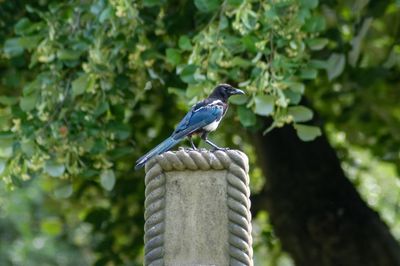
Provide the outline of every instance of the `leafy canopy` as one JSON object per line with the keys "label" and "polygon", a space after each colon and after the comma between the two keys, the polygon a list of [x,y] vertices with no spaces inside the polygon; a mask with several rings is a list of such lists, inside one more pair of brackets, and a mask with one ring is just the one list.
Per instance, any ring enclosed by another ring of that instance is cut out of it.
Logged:
{"label": "leafy canopy", "polygon": [[[312,111],[299,103],[305,87],[303,80],[315,79],[317,71],[307,51],[322,49],[327,40],[316,37],[326,26],[322,17],[313,13],[319,1],[281,1],[270,2],[236,1],[194,1],[194,7],[189,4],[183,7],[184,12],[158,1],[145,1],[141,4],[129,4],[124,1],[97,1],[87,4],[72,1],[65,3],[50,2],[48,7],[28,5],[18,20],[13,22],[13,31],[4,43],[2,51],[3,63],[19,72],[5,79],[5,87],[16,87],[16,91],[7,90],[1,99],[3,118],[1,122],[2,174],[8,183],[13,179],[43,173],[52,177],[69,178],[81,175],[89,177],[99,174],[104,188],[110,191],[114,184],[115,159],[126,154],[132,154],[140,143],[129,144],[129,139],[141,141],[150,125],[157,103],[146,109],[145,104],[149,94],[164,88],[177,95],[185,102],[193,103],[208,94],[215,84],[226,81],[245,89],[248,95],[235,99],[234,103],[238,105],[239,121],[246,127],[257,127],[256,115],[272,117],[274,121],[268,130],[293,122],[300,138],[310,141],[320,134],[319,128],[302,124],[313,117]],[[175,29],[182,19],[195,27]],[[131,122],[138,120],[149,120],[141,126]],[[195,17],[187,16],[194,11]]]}

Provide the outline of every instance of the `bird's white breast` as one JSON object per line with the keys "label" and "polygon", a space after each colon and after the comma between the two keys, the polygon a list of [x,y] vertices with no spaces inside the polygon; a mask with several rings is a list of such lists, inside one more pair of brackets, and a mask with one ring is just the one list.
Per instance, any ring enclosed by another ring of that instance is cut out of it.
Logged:
{"label": "bird's white breast", "polygon": [[209,132],[211,131],[215,131],[217,128],[221,120],[217,120],[219,121],[215,121],[209,124],[208,125],[203,127],[203,129]]}

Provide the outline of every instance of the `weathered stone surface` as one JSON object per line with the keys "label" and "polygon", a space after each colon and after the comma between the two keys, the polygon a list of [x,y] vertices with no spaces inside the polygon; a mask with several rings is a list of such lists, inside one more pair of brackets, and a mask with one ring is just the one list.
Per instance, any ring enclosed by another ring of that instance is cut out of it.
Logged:
{"label": "weathered stone surface", "polygon": [[166,173],[166,219],[164,239],[164,244],[165,252],[164,259],[166,265],[184,266],[191,265],[229,265],[229,251],[228,212],[226,190],[227,185],[226,180],[226,171],[175,171]]}

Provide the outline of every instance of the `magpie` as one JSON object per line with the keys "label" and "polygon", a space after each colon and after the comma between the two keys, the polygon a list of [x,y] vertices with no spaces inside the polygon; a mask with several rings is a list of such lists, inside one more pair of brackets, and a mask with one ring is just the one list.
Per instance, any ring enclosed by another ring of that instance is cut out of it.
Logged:
{"label": "magpie", "polygon": [[188,139],[193,149],[197,149],[192,140],[192,136],[196,134],[200,135],[201,139],[214,148],[220,150],[222,149],[208,139],[208,134],[211,132],[216,130],[228,108],[228,98],[233,95],[244,94],[242,90],[237,89],[228,84],[221,84],[214,88],[213,92],[205,99],[192,106],[191,110],[187,113],[177,126],[171,136],[137,160],[136,163],[135,169],[139,169],[143,167],[147,161],[155,156],[167,151],[186,138]]}

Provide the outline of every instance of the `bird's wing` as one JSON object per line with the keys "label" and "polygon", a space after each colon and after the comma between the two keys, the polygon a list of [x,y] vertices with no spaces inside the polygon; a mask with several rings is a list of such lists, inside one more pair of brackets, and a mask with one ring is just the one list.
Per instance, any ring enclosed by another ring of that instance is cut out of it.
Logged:
{"label": "bird's wing", "polygon": [[215,121],[220,120],[223,115],[223,106],[216,104],[204,104],[206,103],[200,105],[198,104],[193,107],[186,115],[178,125],[174,132],[172,136],[175,139],[181,138],[188,135],[205,126]]}
{"label": "bird's wing", "polygon": [[191,116],[197,111],[198,111],[199,108],[203,107],[207,104],[205,100],[203,100],[192,106],[191,110],[186,114],[184,118],[180,121],[175,130],[174,133],[185,129],[190,121]]}

